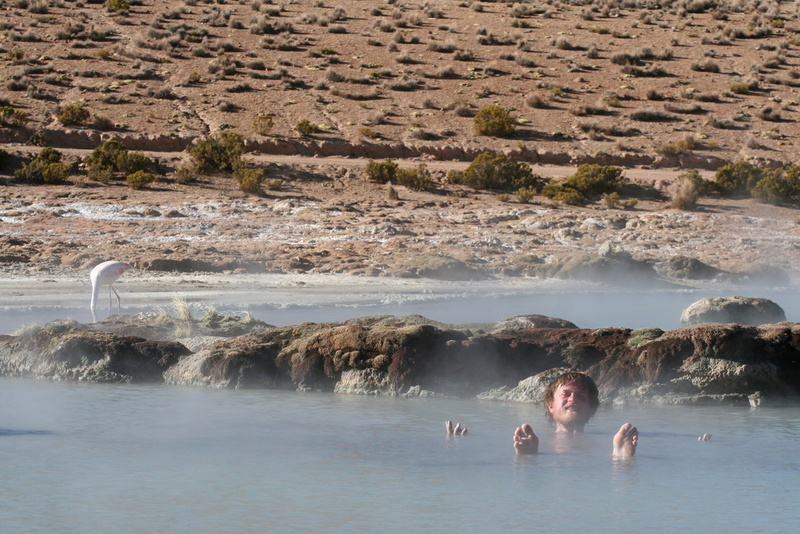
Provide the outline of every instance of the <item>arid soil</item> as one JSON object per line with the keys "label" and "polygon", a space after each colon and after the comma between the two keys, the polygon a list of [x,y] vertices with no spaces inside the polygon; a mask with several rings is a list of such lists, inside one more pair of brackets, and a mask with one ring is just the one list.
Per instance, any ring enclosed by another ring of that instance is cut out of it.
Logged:
{"label": "arid soil", "polygon": [[[270,176],[284,180],[284,188],[259,197],[244,195],[229,176],[210,177],[197,184],[181,185],[164,179],[148,189],[130,190],[120,181],[105,185],[90,183],[37,187],[10,183],[2,187],[0,272],[9,277],[68,270],[83,273],[96,263],[111,258],[125,260],[146,271],[274,273],[332,273],[381,277],[423,277],[445,279],[479,279],[489,277],[546,276],[548,266],[562,263],[576,254],[597,255],[610,248],[654,264],[684,255],[725,271],[740,272],[761,264],[777,267],[796,277],[800,258],[798,211],[756,202],[704,197],[692,213],[669,208],[669,182],[676,172],[627,169],[628,192],[641,200],[631,210],[609,209],[600,201],[583,207],[557,206],[540,196],[525,204],[513,198],[505,202],[496,194],[443,183],[438,190],[423,192],[395,186],[399,199],[390,199],[385,186],[367,181],[362,160],[258,157]],[[440,162],[431,165],[435,175],[442,179],[443,168],[464,165]],[[536,169],[559,174],[572,172],[570,168]]]}
{"label": "arid soil", "polygon": [[[694,212],[676,211],[668,203],[677,174],[687,168],[709,169],[746,158],[766,166],[797,160],[798,22],[793,4],[773,2],[662,2],[658,11],[638,2],[557,3],[431,2],[382,4],[301,0],[284,3],[131,0],[129,9],[112,13],[100,2],[21,0],[0,5],[0,105],[25,113],[24,124],[0,123],[4,150],[19,157],[33,151],[29,143],[47,144],[62,150],[77,173],[65,185],[29,186],[15,181],[8,163],[0,180],[0,273],[9,278],[56,272],[84,274],[94,263],[111,258],[126,260],[143,270],[233,273],[337,273],[373,277],[423,277],[437,279],[542,276],[574,254],[624,253],[655,265],[678,256],[693,257],[712,267],[734,273],[764,264],[797,276],[800,229],[796,209],[704,196]],[[544,177],[567,176],[583,161],[626,165],[627,197],[640,199],[632,210],[611,209],[596,201],[585,207],[556,206],[540,196],[526,203],[445,183],[446,170],[465,167],[480,150],[502,150],[532,164],[557,163],[565,166],[534,169]],[[187,156],[180,151],[195,138],[224,129],[240,132],[253,152],[245,156],[285,186],[262,197],[244,195],[229,176],[207,176],[194,183],[177,184],[173,172]],[[159,162],[159,181],[147,190],[131,191],[120,181],[103,184],[87,181],[79,162],[90,150],[109,137],[122,140],[132,150],[145,150]],[[396,186],[398,200],[364,177],[365,158],[400,155],[403,167],[425,161],[438,183],[436,191],[419,192]],[[491,103],[513,111],[518,131],[508,139],[477,135],[472,115]],[[79,125],[64,125],[56,118],[67,104],[84,105],[92,117]],[[259,114],[272,116],[270,131],[256,131]],[[303,137],[295,126],[305,119],[318,130]],[[284,153],[340,157],[286,157]]]}
{"label": "arid soil", "polygon": [[[127,139],[135,149],[181,148],[193,138],[226,128],[236,129],[254,145],[274,149],[303,138],[296,127],[302,120],[314,127],[313,140],[340,154],[370,155],[388,147],[408,147],[439,154],[475,154],[485,149],[517,151],[535,162],[569,162],[581,157],[624,160],[631,163],[663,159],[710,167],[744,158],[787,163],[797,160],[798,23],[795,4],[768,0],[707,2],[680,0],[659,2],[656,8],[646,1],[544,2],[326,2],[322,0],[265,1],[155,0],[115,1],[13,0],[0,4],[0,57],[3,104],[26,113],[25,125],[3,124],[2,139],[21,143],[31,139],[59,147],[96,145],[102,135]],[[492,103],[513,111],[518,131],[509,139],[480,136],[473,129],[473,114]],[[75,125],[64,125],[56,118],[67,104],[83,104],[92,117]],[[261,113],[272,116],[273,126],[265,131],[253,122]],[[130,7],[113,12],[108,6],[126,4]]]}

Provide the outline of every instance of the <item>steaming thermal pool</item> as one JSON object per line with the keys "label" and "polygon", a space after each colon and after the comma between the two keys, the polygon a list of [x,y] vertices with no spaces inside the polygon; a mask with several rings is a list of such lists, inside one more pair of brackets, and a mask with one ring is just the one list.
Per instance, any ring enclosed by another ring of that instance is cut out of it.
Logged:
{"label": "steaming thermal pool", "polygon": [[[737,295],[770,298],[783,308],[789,321],[800,321],[800,296],[797,288],[770,288],[712,287],[705,289],[670,287],[611,288],[583,282],[515,278],[475,282],[454,282],[426,279],[400,279],[317,274],[287,275],[155,274],[131,270],[114,284],[122,298],[122,313],[130,314],[147,311],[174,311],[176,298],[186,303],[196,316],[203,316],[210,307],[221,313],[250,313],[256,318],[277,326],[314,322],[334,322],[371,314],[407,315],[417,314],[446,323],[491,323],[516,315],[540,314],[570,320],[581,328],[626,327],[630,328],[657,327],[667,330],[681,327],[681,311],[700,298]],[[85,323],[92,320],[88,306],[91,289],[87,276],[83,280],[52,278],[0,280],[0,334],[9,334],[33,324],[41,325],[55,319],[71,319]],[[101,318],[107,315],[107,296],[101,299]]]}
{"label": "steaming thermal pool", "polygon": [[[800,408],[768,409],[664,407],[600,410],[583,436],[556,443],[538,406],[469,400],[384,398],[271,391],[237,391],[144,386],[80,384],[0,379],[0,522],[4,533],[223,532],[423,532],[430,533],[545,532],[733,532],[766,533],[794,532],[800,518],[795,488],[800,472]],[[639,451],[633,461],[611,460],[610,436],[625,421],[635,422],[641,432]],[[529,421],[542,438],[541,455],[516,458],[511,446],[513,428]],[[446,438],[442,422],[451,418],[469,426],[469,436]],[[714,434],[710,442],[696,441],[704,431]]]}

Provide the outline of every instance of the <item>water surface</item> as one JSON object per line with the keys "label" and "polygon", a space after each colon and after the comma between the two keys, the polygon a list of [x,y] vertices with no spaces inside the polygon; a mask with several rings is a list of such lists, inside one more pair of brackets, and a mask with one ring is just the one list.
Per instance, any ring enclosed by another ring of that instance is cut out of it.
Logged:
{"label": "water surface", "polygon": [[[573,288],[561,284],[557,289],[493,287],[489,284],[473,285],[442,282],[440,290],[431,289],[429,285],[387,288],[385,292],[376,287],[363,290],[324,286],[281,288],[255,284],[249,292],[220,291],[212,300],[196,298],[201,290],[183,286],[179,292],[137,294],[123,291],[122,314],[165,310],[175,315],[173,298],[178,297],[188,304],[194,316],[201,317],[212,307],[219,313],[240,314],[249,313],[268,324],[283,326],[308,322],[336,322],[370,314],[406,315],[417,314],[446,323],[491,323],[516,315],[538,314],[566,319],[583,328],[620,327],[636,328],[657,327],[667,330],[683,327],[680,321],[682,310],[701,298],[737,295],[769,298],[783,308],[789,321],[800,321],[800,294],[796,288],[760,289],[726,288],[704,289],[672,288],[659,290],[607,288],[576,283]],[[87,298],[76,305],[74,298],[60,300],[56,294],[46,305],[0,305],[0,334],[9,334],[32,324],[42,324],[55,319],[72,319],[86,324],[92,321]],[[108,314],[107,300],[101,299],[98,316],[102,319]]]}
{"label": "water surface", "polygon": [[[566,530],[582,532],[794,532],[800,518],[795,490],[800,470],[800,409],[682,408],[671,407],[601,410],[581,437],[556,441],[537,406],[456,399],[406,399],[272,391],[236,391],[144,386],[75,384],[0,379],[0,530],[7,533],[53,532],[72,533],[147,532],[560,532]],[[633,461],[614,461],[610,456],[610,436],[625,421],[633,421],[642,431],[639,452]],[[513,428],[529,421],[542,438],[541,455],[516,457],[510,445]],[[468,436],[446,438],[442,422],[450,417],[470,427]],[[697,442],[698,434],[713,433],[711,442]]]}

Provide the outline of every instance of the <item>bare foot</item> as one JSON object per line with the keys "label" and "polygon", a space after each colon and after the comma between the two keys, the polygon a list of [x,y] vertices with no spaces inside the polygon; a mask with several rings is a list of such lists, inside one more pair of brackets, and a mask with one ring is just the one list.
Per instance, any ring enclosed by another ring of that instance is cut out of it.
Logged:
{"label": "bare foot", "polygon": [[524,424],[521,426],[516,428],[514,435],[514,448],[518,454],[534,454],[538,453],[539,441],[538,437],[534,433],[530,425]]}
{"label": "bare foot", "polygon": [[466,427],[461,427],[460,423],[456,423],[454,427],[452,421],[446,421],[445,423],[446,427],[446,431],[447,435],[466,435],[468,431]]}
{"label": "bare foot", "polygon": [[613,456],[622,458],[633,457],[635,454],[638,443],[638,430],[629,423],[623,424],[618,432],[613,438]]}
{"label": "bare foot", "polygon": [[698,437],[698,441],[710,441],[712,436],[712,435],[707,433]]}

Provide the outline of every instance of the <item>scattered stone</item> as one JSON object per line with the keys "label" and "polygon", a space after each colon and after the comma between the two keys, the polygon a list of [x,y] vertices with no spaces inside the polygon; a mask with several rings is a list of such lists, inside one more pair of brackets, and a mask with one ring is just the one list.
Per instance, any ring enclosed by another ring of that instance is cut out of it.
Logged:
{"label": "scattered stone", "polygon": [[496,324],[493,331],[511,330],[515,330],[537,328],[578,328],[575,324],[567,320],[539,315],[522,315],[504,319]]}
{"label": "scattered stone", "polygon": [[675,256],[658,263],[657,269],[659,273],[666,278],[681,280],[710,280],[725,272],[721,270],[708,265],[695,258],[691,258],[686,256]]}
{"label": "scattered stone", "polygon": [[774,302],[765,298],[752,298],[737,296],[730,297],[704,298],[692,304],[682,311],[681,322],[688,325],[696,325],[706,323],[735,323],[755,326],[786,321],[785,311]]}

